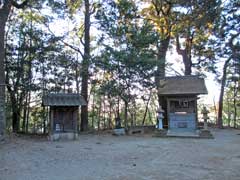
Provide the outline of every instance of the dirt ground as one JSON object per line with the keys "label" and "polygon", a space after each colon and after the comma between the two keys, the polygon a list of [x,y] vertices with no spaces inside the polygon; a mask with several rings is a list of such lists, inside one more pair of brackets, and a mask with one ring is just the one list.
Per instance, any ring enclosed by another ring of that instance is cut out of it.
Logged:
{"label": "dirt ground", "polygon": [[109,134],[93,135],[80,135],[79,139],[75,141],[55,142],[50,142],[43,138],[13,137],[0,144],[0,180],[98,180],[179,180],[192,180],[198,179],[204,180],[208,179],[215,180],[240,180],[240,130],[232,130],[226,129],[224,130],[212,130],[216,139],[191,139],[169,138],[159,138],[148,136],[121,136],[117,137]]}

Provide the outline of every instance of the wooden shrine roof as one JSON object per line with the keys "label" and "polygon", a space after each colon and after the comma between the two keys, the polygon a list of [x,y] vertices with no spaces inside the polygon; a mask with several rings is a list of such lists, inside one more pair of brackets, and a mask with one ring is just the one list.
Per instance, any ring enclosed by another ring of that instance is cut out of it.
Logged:
{"label": "wooden shrine roof", "polygon": [[79,106],[86,105],[86,102],[82,96],[78,94],[70,93],[51,93],[44,96],[43,97],[43,102],[42,100],[43,106]]}
{"label": "wooden shrine roof", "polygon": [[193,95],[206,94],[208,93],[207,90],[204,79],[199,77],[200,76],[174,76],[170,77],[165,77],[164,79],[160,80],[160,87],[158,93],[158,94],[162,96],[167,95]]}

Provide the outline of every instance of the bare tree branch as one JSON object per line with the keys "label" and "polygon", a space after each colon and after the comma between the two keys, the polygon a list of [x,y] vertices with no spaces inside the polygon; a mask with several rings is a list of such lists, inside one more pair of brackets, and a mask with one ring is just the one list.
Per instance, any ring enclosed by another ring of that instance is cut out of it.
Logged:
{"label": "bare tree branch", "polygon": [[[83,54],[81,50],[79,50],[81,49],[77,47],[66,42],[61,38],[59,38],[59,41],[62,42],[62,43],[75,51],[77,51],[79,54],[80,52],[80,54],[82,57],[82,59],[84,55]],[[54,35],[56,34],[50,29],[50,28],[47,23],[43,22],[43,23],[50,33],[55,37],[58,37]]]}
{"label": "bare tree branch", "polygon": [[179,35],[176,35],[176,49],[178,54],[182,55],[184,50],[182,48],[181,50],[181,46],[179,40]]}

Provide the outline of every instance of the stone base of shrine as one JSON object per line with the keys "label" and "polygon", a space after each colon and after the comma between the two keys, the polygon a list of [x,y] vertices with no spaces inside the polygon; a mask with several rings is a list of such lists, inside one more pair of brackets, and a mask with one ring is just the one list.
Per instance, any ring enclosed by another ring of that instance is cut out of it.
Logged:
{"label": "stone base of shrine", "polygon": [[160,129],[156,129],[154,132],[153,137],[164,137],[187,138],[199,138],[208,139],[212,139],[214,138],[210,130],[206,130],[204,129],[200,130],[188,131],[180,131],[172,130]]}
{"label": "stone base of shrine", "polygon": [[64,140],[76,140],[78,137],[78,133],[74,132],[57,132],[59,133],[54,133],[49,135],[49,140],[53,141]]}
{"label": "stone base of shrine", "polygon": [[3,141],[4,141],[4,136],[0,134],[0,142]]}
{"label": "stone base of shrine", "polygon": [[167,133],[167,130],[165,129],[155,129],[153,136],[154,137],[166,137]]}
{"label": "stone base of shrine", "polygon": [[199,131],[199,136],[202,138],[214,138],[210,130],[203,129]]}

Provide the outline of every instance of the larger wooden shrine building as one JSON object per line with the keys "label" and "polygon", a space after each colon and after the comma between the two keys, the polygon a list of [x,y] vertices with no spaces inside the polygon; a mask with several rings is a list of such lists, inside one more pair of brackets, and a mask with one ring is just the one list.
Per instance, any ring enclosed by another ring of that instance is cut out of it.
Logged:
{"label": "larger wooden shrine building", "polygon": [[79,112],[79,106],[83,106],[86,105],[86,101],[79,94],[67,93],[50,93],[52,94],[45,95],[43,98],[43,106],[49,106],[49,114],[50,128],[49,132],[50,138],[51,140],[66,139],[74,139],[76,138],[78,134]]}
{"label": "larger wooden shrine building", "polygon": [[164,111],[163,127],[167,129],[170,132],[174,131],[175,132],[188,132],[195,131],[198,127],[197,105],[198,95],[203,94],[207,94],[207,89],[205,85],[204,79],[197,76],[176,76],[172,77],[167,77],[161,80],[159,89],[158,94],[161,98],[161,104]]}

